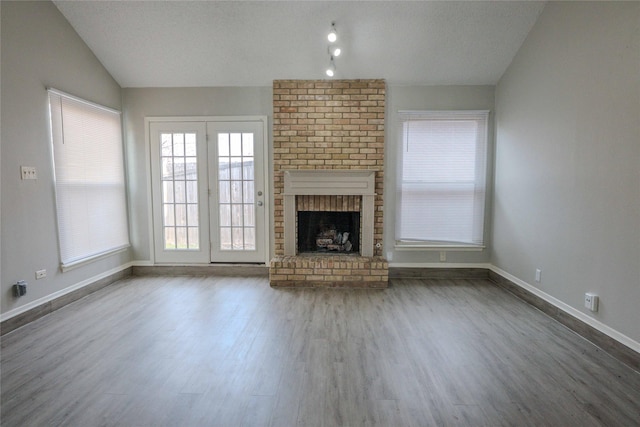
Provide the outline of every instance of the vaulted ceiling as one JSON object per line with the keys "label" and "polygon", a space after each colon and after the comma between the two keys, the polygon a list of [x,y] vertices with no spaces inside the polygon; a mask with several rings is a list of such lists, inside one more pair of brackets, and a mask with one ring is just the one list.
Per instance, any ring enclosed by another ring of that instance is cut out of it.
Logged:
{"label": "vaulted ceiling", "polygon": [[172,1],[73,1],[53,0],[57,7],[122,87],[270,86],[273,79],[324,79],[329,60],[327,34],[334,20],[344,53],[336,61],[336,78],[383,78],[394,85],[462,85],[495,84],[508,66],[544,7],[544,2],[532,1]]}

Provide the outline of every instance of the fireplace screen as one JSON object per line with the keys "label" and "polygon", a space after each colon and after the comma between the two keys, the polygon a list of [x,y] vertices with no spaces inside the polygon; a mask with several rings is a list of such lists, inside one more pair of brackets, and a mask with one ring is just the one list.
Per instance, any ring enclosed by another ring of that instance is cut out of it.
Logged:
{"label": "fireplace screen", "polygon": [[337,212],[315,211],[298,211],[298,226],[297,241],[298,253],[315,253],[322,252],[345,253],[359,253],[360,216],[360,212]]}

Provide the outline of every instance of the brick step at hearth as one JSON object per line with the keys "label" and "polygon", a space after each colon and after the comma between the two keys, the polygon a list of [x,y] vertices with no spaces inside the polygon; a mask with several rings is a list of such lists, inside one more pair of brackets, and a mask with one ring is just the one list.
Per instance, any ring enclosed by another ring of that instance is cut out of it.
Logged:
{"label": "brick step at hearth", "polygon": [[269,271],[271,287],[338,287],[361,288],[386,288],[388,284],[388,262],[380,257],[365,257],[353,255],[332,255],[325,254],[319,255],[280,256],[271,260]]}

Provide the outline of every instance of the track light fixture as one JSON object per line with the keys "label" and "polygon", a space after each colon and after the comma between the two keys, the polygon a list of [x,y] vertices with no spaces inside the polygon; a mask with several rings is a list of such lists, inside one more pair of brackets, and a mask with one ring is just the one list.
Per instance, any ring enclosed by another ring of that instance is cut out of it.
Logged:
{"label": "track light fixture", "polygon": [[337,40],[337,33],[335,25],[335,22],[331,22],[331,27],[327,37],[329,44],[327,49],[330,59],[330,64],[325,72],[328,77],[334,77],[336,70],[334,59],[335,58],[340,56],[342,52],[340,47],[335,43]]}
{"label": "track light fixture", "polygon": [[331,27],[331,29],[327,37],[329,42],[332,43],[333,43],[337,41],[337,34],[335,26],[335,22],[332,22]]}
{"label": "track light fixture", "polygon": [[330,77],[334,77],[336,67],[335,69],[334,59],[332,55],[330,58],[330,64],[328,68],[326,70],[326,75]]}

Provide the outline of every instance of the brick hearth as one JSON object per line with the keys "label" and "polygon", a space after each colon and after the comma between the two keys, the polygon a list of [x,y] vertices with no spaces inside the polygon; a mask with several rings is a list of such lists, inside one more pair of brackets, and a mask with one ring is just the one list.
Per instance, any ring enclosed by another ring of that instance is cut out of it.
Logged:
{"label": "brick hearth", "polygon": [[305,256],[287,256],[277,257],[272,260],[270,266],[270,282],[272,286],[283,287],[347,287],[386,288],[388,284],[388,264],[386,260],[374,257],[366,257],[347,255],[325,255]]}
{"label": "brick hearth", "polygon": [[[373,199],[373,241],[371,245],[382,242],[383,224],[384,136],[385,102],[385,80],[350,80],[318,81],[280,80],[273,84],[274,114],[273,132],[274,148],[274,199],[275,257],[270,264],[270,282],[272,286],[386,287],[388,282],[388,263],[381,256],[381,248],[369,248],[370,257],[351,255],[285,255],[284,172],[288,170],[367,170],[375,172],[375,195]],[[351,210],[362,205],[361,196],[340,196],[339,204],[335,195],[297,195],[295,206],[312,203],[320,210]]]}

